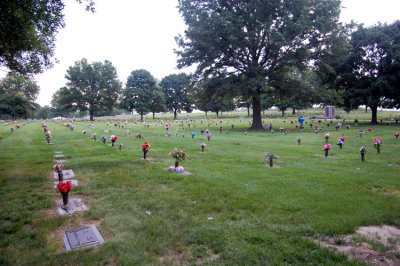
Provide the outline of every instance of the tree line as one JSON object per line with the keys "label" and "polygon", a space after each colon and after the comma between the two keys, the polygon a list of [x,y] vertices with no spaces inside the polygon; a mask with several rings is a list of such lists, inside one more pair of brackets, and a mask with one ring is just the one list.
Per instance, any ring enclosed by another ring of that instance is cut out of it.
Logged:
{"label": "tree line", "polygon": [[[66,75],[68,83],[55,94],[51,105],[59,114],[77,111],[89,113],[91,119],[100,113],[109,112],[115,107],[127,110],[135,109],[141,116],[148,112],[172,111],[175,119],[182,110],[190,112],[194,108],[218,113],[237,107],[244,107],[253,111],[252,129],[262,129],[261,117],[263,110],[276,105],[281,111],[301,109],[320,103],[342,106],[348,111],[363,104],[372,110],[371,122],[377,123],[377,107],[400,108],[400,21],[367,27],[353,23],[345,25],[339,22],[341,0],[298,1],[242,0],[229,1],[219,0],[178,0],[178,9],[187,26],[184,34],[176,37],[177,44],[178,68],[196,66],[196,71],[189,76],[185,74],[168,75],[159,82],[146,70],[133,70],[124,87],[118,80],[116,70],[109,61],[89,63],[84,58],[69,68]],[[0,29],[7,37],[0,40],[0,64],[19,74],[21,78],[31,73],[37,73],[50,66],[54,47],[54,37],[58,28],[64,27],[62,12],[64,5],[62,1],[7,1],[1,1],[0,8],[8,11],[0,17]],[[0,114],[19,116],[35,108],[34,100],[35,94],[29,93],[29,87],[12,87],[7,80],[1,80]],[[14,10],[22,9],[24,16],[16,16]],[[87,1],[87,9],[93,9],[93,1]],[[14,32],[28,32],[20,37]],[[35,16],[41,12],[45,12],[47,16]],[[32,45],[26,46],[28,39]]]}

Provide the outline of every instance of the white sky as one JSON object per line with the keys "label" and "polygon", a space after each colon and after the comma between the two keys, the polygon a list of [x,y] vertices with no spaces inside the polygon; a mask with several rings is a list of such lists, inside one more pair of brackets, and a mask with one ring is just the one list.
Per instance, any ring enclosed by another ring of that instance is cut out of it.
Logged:
{"label": "white sky", "polygon": [[[59,32],[57,36],[55,55],[59,62],[51,69],[40,75],[36,76],[36,80],[41,89],[37,101],[42,106],[49,105],[54,92],[65,85],[66,81],[64,77],[69,66],[86,57],[89,62],[109,60],[116,67],[119,79],[124,85],[131,71],[142,68],[148,70],[154,77],[160,80],[167,75],[182,72],[176,68],[176,56],[172,50],[177,47],[174,39],[179,33],[183,33],[185,26],[177,9],[177,0],[96,0],[95,13],[86,12],[84,6],[77,4],[75,0],[66,0],[65,17],[66,27]],[[400,0],[342,0],[342,8],[341,21],[348,22],[353,19],[356,23],[363,23],[367,26],[375,24],[379,21],[391,23],[399,18]],[[4,77],[4,72],[0,74]]]}

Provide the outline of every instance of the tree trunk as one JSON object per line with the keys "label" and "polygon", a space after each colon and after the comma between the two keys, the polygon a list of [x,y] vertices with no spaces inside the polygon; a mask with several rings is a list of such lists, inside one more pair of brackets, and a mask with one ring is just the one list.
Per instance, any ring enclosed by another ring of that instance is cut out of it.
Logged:
{"label": "tree trunk", "polygon": [[174,120],[178,119],[177,118],[177,111],[174,111]]}
{"label": "tree trunk", "polygon": [[[250,117],[250,107],[247,107],[248,116],[246,117]],[[254,97],[253,100],[254,102]]]}
{"label": "tree trunk", "polygon": [[285,114],[285,110],[283,109],[281,110],[282,116],[283,118]]}
{"label": "tree trunk", "polygon": [[365,113],[368,113],[368,106],[366,104],[365,109]]}
{"label": "tree trunk", "polygon": [[296,112],[295,108],[292,108],[292,114],[295,115],[296,113]]}
{"label": "tree trunk", "polygon": [[261,107],[260,94],[258,94],[252,97],[252,99],[253,105],[252,103],[253,109],[253,121],[250,130],[263,130],[262,120],[261,111]]}
{"label": "tree trunk", "polygon": [[370,106],[370,108],[372,112],[371,121],[373,124],[377,124],[377,106]]}
{"label": "tree trunk", "polygon": [[153,110],[152,114],[153,112],[153,119],[155,119],[155,112]]}
{"label": "tree trunk", "polygon": [[93,121],[94,119],[94,112],[92,111],[90,111],[90,121]]}
{"label": "tree trunk", "polygon": [[218,119],[219,117],[219,111],[216,111],[216,115]]}
{"label": "tree trunk", "polygon": [[143,112],[140,113],[141,118],[141,122],[143,122]]}
{"label": "tree trunk", "polygon": [[208,111],[205,111],[205,116],[208,117]]}

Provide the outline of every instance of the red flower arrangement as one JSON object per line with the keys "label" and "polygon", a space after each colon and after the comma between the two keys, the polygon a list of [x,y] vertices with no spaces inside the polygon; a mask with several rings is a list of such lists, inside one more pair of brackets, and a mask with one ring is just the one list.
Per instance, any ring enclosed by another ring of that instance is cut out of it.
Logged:
{"label": "red flower arrangement", "polygon": [[396,132],[394,135],[397,140],[398,138],[400,134],[400,133]]}
{"label": "red flower arrangement", "polygon": [[71,181],[66,181],[68,182],[59,182],[57,186],[59,190],[59,192],[64,193],[66,193],[72,190],[72,185]]}
{"label": "red flower arrangement", "polygon": [[148,152],[150,147],[151,146],[147,143],[149,142],[144,142],[144,144],[140,147],[142,147],[142,151],[144,152]]}

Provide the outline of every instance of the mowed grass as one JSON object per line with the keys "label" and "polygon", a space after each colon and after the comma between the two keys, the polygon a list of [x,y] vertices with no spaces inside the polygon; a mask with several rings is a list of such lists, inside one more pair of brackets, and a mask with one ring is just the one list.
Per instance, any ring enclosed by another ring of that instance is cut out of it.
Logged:
{"label": "mowed grass", "polygon": [[[318,134],[306,124],[304,132],[297,132],[289,119],[266,119],[273,124],[275,132],[244,132],[249,125],[248,120],[235,118],[213,119],[212,123],[196,116],[196,138],[190,138],[190,128],[182,129],[177,122],[172,122],[171,137],[166,137],[165,125],[159,121],[151,121],[148,128],[139,123],[128,122],[127,130],[144,135],[142,140],[125,134],[125,130],[103,120],[94,122],[94,128],[89,128],[90,122],[74,121],[74,132],[59,123],[47,121],[54,145],[47,145],[40,122],[27,123],[11,135],[8,125],[0,127],[0,135],[5,137],[0,144],[0,264],[8,265],[103,264],[226,264],[360,264],[360,261],[348,262],[347,257],[319,246],[305,238],[354,232],[359,226],[386,224],[400,226],[400,143],[392,136],[400,127],[396,124],[355,127],[352,122],[349,130],[343,127],[337,132],[333,127],[338,121],[328,128],[325,120],[323,133]],[[73,169],[80,184],[71,191],[70,195],[82,198],[90,210],[68,216],[57,216],[55,200],[62,197],[53,187],[52,168],[54,164],[54,151],[62,151],[67,158],[64,169]],[[64,252],[62,233],[66,230],[95,223],[106,242],[98,247]],[[187,151],[187,160],[180,164],[193,174],[187,176],[171,173],[163,170],[175,163],[168,153],[176,147]],[[323,155],[324,133],[330,130],[332,149],[329,153],[330,159],[315,155]],[[274,162],[281,168],[266,167],[267,162],[264,155],[266,151],[277,153],[281,157]],[[109,140],[105,146],[100,140],[101,134],[118,136],[116,147],[112,149]],[[145,140],[150,143],[149,160],[143,160],[140,146]],[[375,137],[382,137],[381,153],[377,154],[372,144]],[[366,161],[361,164],[359,150],[362,145],[367,147]],[[199,131],[208,127],[213,135],[210,142]],[[346,139],[342,151],[335,143],[343,133]],[[292,131],[287,135],[279,132],[279,126]],[[208,145],[203,153],[199,152],[202,141]],[[359,136],[359,127],[365,130],[363,137]],[[302,136],[302,145],[297,145],[298,136]],[[222,125],[224,129],[221,135],[217,129]],[[97,132],[97,142],[90,136]],[[117,148],[121,142],[124,146],[121,152]],[[89,131],[85,136],[81,130]]]}

